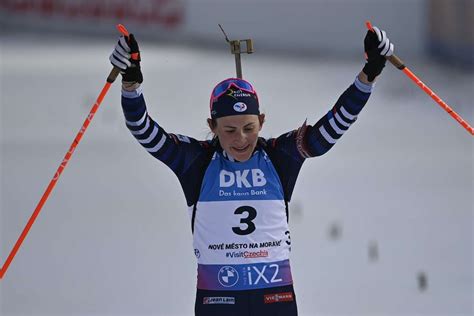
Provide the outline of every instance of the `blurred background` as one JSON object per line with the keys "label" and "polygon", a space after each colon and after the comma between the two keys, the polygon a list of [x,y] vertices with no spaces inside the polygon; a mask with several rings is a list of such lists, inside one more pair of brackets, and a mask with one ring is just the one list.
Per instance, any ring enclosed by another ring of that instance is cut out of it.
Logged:
{"label": "blurred background", "polygon": [[[119,36],[114,25],[122,22],[138,39],[142,53],[143,87],[150,114],[168,131],[204,139],[210,135],[206,123],[210,91],[217,82],[235,74],[234,58],[217,24],[221,23],[231,39],[254,39],[255,54],[242,56],[243,76],[254,83],[268,120],[261,136],[274,137],[300,126],[306,118],[312,125],[329,110],[363,67],[363,43],[366,19],[385,30],[395,45],[395,53],[429,86],[472,126],[474,122],[474,0],[139,0],[68,1],[64,0],[0,0],[0,262],[2,266],[98,95],[111,68],[108,58]],[[328,154],[304,162],[291,204],[292,266],[300,315],[432,315],[473,315],[474,142],[470,135],[400,71],[388,64],[360,118]],[[0,284],[0,316],[35,315],[139,315],[182,316],[193,315],[196,267],[184,195],[173,173],[143,150],[126,129],[120,107],[120,82],[114,83],[41,213]]]}

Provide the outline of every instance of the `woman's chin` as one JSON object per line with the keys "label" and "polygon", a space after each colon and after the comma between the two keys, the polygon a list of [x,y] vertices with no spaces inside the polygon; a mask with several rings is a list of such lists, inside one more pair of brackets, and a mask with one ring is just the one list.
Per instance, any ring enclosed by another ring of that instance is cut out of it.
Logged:
{"label": "woman's chin", "polygon": [[250,158],[251,154],[250,148],[246,149],[248,150],[243,151],[239,151],[235,149],[233,149],[231,150],[232,154],[233,157],[237,160],[241,162],[248,160]]}
{"label": "woman's chin", "polygon": [[248,160],[250,157],[250,155],[243,155],[235,157],[236,160],[240,162],[244,162]]}

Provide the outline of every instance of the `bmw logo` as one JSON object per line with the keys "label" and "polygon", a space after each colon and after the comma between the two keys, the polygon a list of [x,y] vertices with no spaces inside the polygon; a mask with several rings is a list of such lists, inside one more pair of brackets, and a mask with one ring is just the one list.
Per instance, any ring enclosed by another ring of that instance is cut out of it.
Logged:
{"label": "bmw logo", "polygon": [[239,279],[239,275],[236,269],[235,269],[231,266],[224,266],[219,270],[218,275],[218,280],[221,285],[225,287],[232,287],[237,284],[237,283]]}

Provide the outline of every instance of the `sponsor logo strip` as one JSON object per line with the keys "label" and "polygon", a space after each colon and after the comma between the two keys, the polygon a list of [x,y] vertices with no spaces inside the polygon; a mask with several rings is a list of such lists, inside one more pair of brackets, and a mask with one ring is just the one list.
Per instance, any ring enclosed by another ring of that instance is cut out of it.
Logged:
{"label": "sponsor logo strip", "polygon": [[282,302],[290,302],[294,301],[294,297],[292,292],[283,292],[285,293],[280,293],[264,295],[264,303],[267,304]]}
{"label": "sponsor logo strip", "polygon": [[284,260],[277,262],[271,262],[247,264],[235,265],[210,265],[198,264],[198,288],[208,290],[247,290],[289,285],[293,283],[290,269],[289,260]]}
{"label": "sponsor logo strip", "polygon": [[203,304],[206,305],[215,304],[234,305],[235,303],[235,297],[204,297],[203,300]]}

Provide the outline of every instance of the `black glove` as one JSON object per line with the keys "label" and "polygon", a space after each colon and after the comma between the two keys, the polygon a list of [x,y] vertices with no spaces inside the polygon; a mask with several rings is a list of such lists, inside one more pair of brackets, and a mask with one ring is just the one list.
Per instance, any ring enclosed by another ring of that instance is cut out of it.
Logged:
{"label": "black glove", "polygon": [[385,31],[381,30],[374,26],[373,31],[369,30],[366,35],[364,41],[364,49],[367,56],[367,60],[365,65],[363,71],[367,76],[370,82],[374,81],[375,77],[379,75],[382,71],[385,66],[386,62],[386,57],[392,56],[394,49],[394,45],[390,41],[386,35]]}
{"label": "black glove", "polygon": [[133,34],[128,35],[130,36],[122,36],[119,40],[112,53],[109,58],[110,62],[116,67],[121,69],[122,80],[126,82],[134,82],[141,83],[143,82],[143,78],[140,66],[140,61],[141,61],[138,43],[137,42]]}

